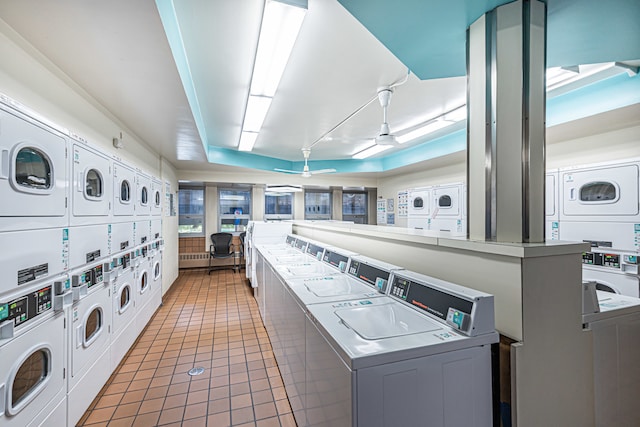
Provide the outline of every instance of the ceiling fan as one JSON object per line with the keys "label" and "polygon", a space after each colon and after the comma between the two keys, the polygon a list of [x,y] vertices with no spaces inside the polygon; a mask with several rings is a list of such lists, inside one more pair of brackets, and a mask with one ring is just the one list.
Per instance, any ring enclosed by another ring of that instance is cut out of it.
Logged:
{"label": "ceiling fan", "polygon": [[292,174],[299,174],[305,178],[311,177],[313,175],[318,174],[331,173],[336,172],[336,169],[331,168],[311,171],[308,165],[308,161],[310,154],[311,150],[308,148],[303,148],[302,150],[304,158],[304,166],[302,171],[296,171],[276,168],[273,170],[280,172]]}

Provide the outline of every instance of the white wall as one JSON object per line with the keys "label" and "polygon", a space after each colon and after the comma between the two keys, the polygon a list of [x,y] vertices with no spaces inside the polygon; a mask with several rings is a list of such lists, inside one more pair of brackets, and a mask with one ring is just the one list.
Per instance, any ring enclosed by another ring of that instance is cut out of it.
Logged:
{"label": "white wall", "polygon": [[[177,190],[176,169],[147,144],[136,137],[121,123],[50,62],[26,42],[0,19],[0,92],[12,98],[50,121],[75,133],[106,152],[152,175],[170,183],[172,189]],[[163,212],[163,231],[165,242],[163,277],[163,291],[166,291],[176,278],[178,272],[177,243],[177,217],[167,217],[167,212]],[[112,144],[112,138],[120,136],[121,132],[124,145],[123,149],[115,149]]]}

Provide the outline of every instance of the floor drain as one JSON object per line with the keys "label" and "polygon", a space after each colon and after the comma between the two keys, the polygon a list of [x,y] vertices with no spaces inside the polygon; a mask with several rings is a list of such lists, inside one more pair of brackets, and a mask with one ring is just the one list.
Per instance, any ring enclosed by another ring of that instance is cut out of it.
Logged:
{"label": "floor drain", "polygon": [[188,371],[188,375],[193,376],[199,375],[203,373],[206,370],[202,367],[194,367]]}

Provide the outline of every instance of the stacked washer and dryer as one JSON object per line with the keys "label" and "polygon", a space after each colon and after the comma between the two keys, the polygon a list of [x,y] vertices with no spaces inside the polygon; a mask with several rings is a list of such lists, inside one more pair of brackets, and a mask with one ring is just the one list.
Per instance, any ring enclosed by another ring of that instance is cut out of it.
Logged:
{"label": "stacked washer and dryer", "polygon": [[446,232],[459,236],[466,235],[467,224],[466,217],[466,183],[452,183],[440,185],[410,189],[408,196],[409,201],[408,208],[407,224],[409,228]]}
{"label": "stacked washer and dryer", "polygon": [[75,425],[161,303],[161,183],[90,144],[79,136],[55,125],[7,97],[0,96],[0,196],[3,202],[0,208],[0,245],[7,248],[0,261],[0,361],[0,424],[10,426]]}
{"label": "stacked washer and dryer", "polygon": [[[461,425],[492,426],[491,346],[499,341],[494,326],[493,296],[404,270],[400,267],[306,239],[289,235],[285,246],[276,249],[275,245],[258,246],[257,262],[263,266],[258,286],[265,288],[267,296],[262,313],[297,424],[301,426],[331,426]],[[286,247],[294,248],[300,252],[293,252]]]}

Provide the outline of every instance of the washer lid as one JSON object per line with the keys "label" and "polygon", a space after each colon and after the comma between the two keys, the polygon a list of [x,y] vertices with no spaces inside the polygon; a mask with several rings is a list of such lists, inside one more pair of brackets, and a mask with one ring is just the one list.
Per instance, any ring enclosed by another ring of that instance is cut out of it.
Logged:
{"label": "washer lid", "polygon": [[326,277],[315,278],[304,281],[304,285],[310,292],[319,297],[327,297],[343,295],[349,295],[355,292],[362,292],[362,287],[358,285],[358,289],[354,289],[352,281],[343,276],[324,276]]}
{"label": "washer lid", "polygon": [[441,325],[414,311],[399,304],[391,303],[386,304],[366,306],[336,310],[335,313],[346,326],[353,330],[364,339],[374,340],[423,333],[441,329]]}

